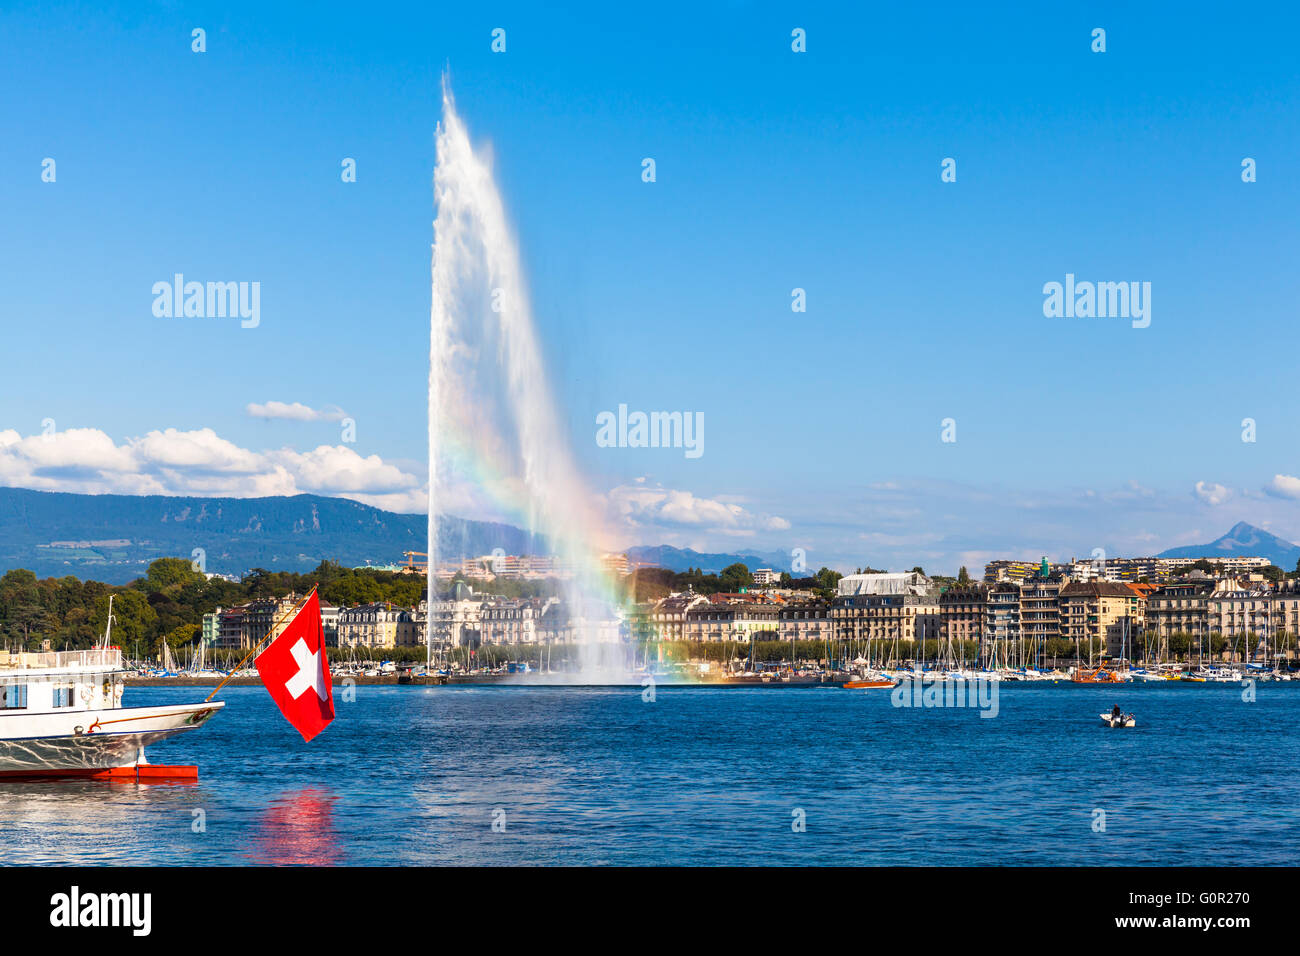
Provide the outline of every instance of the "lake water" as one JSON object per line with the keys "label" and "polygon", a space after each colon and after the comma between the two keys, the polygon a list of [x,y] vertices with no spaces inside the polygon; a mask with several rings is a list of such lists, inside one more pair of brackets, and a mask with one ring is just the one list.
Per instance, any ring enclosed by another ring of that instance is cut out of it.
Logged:
{"label": "lake water", "polygon": [[[597,688],[358,686],[354,702],[337,701],[337,721],[310,745],[302,742],[260,687],[227,688],[225,709],[202,728],[149,749],[152,763],[198,763],[201,780],[189,786],[64,782],[0,783],[0,861],[9,864],[895,864],[1036,864],[1293,865],[1300,861],[1299,683],[1260,683],[1255,702],[1243,702],[1241,685],[1004,686],[992,720],[971,709],[897,708],[881,690],[659,687],[651,703],[639,687]],[[199,700],[207,691],[193,688],[128,688],[127,706]],[[1108,730],[1097,718],[1115,702],[1138,715],[1136,729]]]}

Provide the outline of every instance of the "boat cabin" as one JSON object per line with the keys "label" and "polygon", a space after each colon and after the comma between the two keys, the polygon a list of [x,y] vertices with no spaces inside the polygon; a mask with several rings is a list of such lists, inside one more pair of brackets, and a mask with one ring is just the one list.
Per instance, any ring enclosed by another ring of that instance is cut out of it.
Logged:
{"label": "boat cabin", "polygon": [[53,652],[18,652],[0,651],[0,717],[19,711],[28,714],[115,708],[120,706],[123,691],[121,650],[114,648]]}

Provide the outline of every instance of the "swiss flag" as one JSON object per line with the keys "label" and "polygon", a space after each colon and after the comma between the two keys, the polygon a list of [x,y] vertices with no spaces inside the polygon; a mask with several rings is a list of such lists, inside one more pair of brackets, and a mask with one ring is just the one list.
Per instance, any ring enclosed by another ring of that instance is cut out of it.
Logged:
{"label": "swiss flag", "polygon": [[308,742],[317,736],[335,717],[330,675],[325,651],[323,628],[318,598],[314,590],[307,601],[283,631],[256,659],[256,667],[268,691],[286,718]]}

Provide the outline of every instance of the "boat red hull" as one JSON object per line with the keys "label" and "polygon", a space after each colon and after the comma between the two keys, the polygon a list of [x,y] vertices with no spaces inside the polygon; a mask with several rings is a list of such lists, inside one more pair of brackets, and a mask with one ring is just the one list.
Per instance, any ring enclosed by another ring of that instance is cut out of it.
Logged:
{"label": "boat red hull", "polygon": [[113,782],[163,782],[174,783],[197,782],[198,776],[197,765],[166,765],[142,764],[138,765],[101,769],[59,769],[0,772],[0,780],[83,779],[101,780]]}

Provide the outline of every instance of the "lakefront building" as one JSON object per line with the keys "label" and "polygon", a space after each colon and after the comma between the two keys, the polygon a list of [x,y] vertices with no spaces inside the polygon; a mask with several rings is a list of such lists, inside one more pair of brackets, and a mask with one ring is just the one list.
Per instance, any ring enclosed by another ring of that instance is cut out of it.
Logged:
{"label": "lakefront building", "polygon": [[983,636],[986,623],[986,609],[989,589],[982,585],[958,586],[944,589],[939,598],[940,639],[946,643],[973,642],[978,644]]}
{"label": "lakefront building", "polygon": [[338,617],[338,647],[343,648],[356,647],[379,648],[396,648],[398,641],[398,625],[404,614],[410,614],[409,610],[384,603],[375,603],[340,609]]}
{"label": "lakefront building", "polygon": [[938,639],[940,634],[939,592],[927,576],[918,572],[905,573],[871,573],[845,576],[839,581],[831,612],[835,638],[842,641],[922,641]]}
{"label": "lakefront building", "polygon": [[1210,635],[1210,602],[1217,588],[1213,580],[1190,580],[1168,584],[1152,593],[1147,599],[1145,613],[1146,619],[1145,630],[1154,635],[1162,647],[1167,647],[1169,638],[1177,634],[1185,634],[1198,639]]}
{"label": "lakefront building", "polygon": [[480,613],[480,626],[483,644],[534,644],[539,642],[538,627],[543,608],[542,602],[524,599],[485,601]]}
{"label": "lakefront building", "polygon": [[298,595],[292,593],[280,598],[266,598],[253,601],[244,606],[242,647],[251,649],[269,635],[273,626],[287,617],[302,598]]}
{"label": "lakefront building", "polygon": [[779,639],[783,641],[809,641],[826,642],[834,639],[834,625],[831,615],[831,605],[826,602],[815,601],[795,604],[779,608]]}
{"label": "lakefront building", "polygon": [[984,639],[1004,647],[1020,641],[1020,587],[1014,583],[1002,582],[991,586],[986,593]]}
{"label": "lakefront building", "polygon": [[540,642],[546,644],[594,643],[599,644],[611,644],[621,641],[623,620],[613,607],[605,602],[591,599],[578,601],[552,598],[543,603],[537,626],[537,635]]}
{"label": "lakefront building", "polygon": [[204,646],[210,648],[218,646],[220,634],[220,616],[223,610],[218,606],[214,611],[203,615],[201,629],[201,637]]}
{"label": "lakefront building", "polygon": [[681,641],[687,639],[686,630],[687,614],[692,610],[709,604],[708,598],[690,591],[672,594],[652,604],[647,616],[650,637],[662,641]]}
{"label": "lakefront building", "polygon": [[1271,635],[1275,641],[1284,641],[1288,639],[1290,647],[1295,647],[1297,635],[1300,635],[1300,579],[1292,579],[1281,584],[1272,594]]}
{"label": "lakefront building", "polygon": [[747,603],[721,603],[707,602],[686,612],[685,636],[687,640],[699,642],[774,640],[779,639],[780,623],[780,606],[773,604]]}
{"label": "lakefront building", "polygon": [[217,639],[214,646],[219,649],[240,649],[245,647],[245,636],[244,625],[245,607],[239,606],[222,610],[218,609],[216,628]]}
{"label": "lakefront building", "polygon": [[1211,594],[1208,601],[1208,632],[1226,637],[1230,650],[1236,655],[1253,658],[1267,645],[1275,630],[1274,610],[1284,599],[1265,589],[1224,589]]}
{"label": "lakefront building", "polygon": [[1067,578],[1057,573],[1024,581],[1020,587],[1020,598],[1019,617],[1021,638],[1028,644],[1034,647],[1045,646],[1047,642],[1061,637],[1061,618],[1060,595]]}
{"label": "lakefront building", "polygon": [[[476,648],[482,644],[482,613],[485,601],[481,596],[477,596],[468,588],[462,586],[456,594],[445,600],[435,601],[432,619],[432,646],[443,648],[467,647]],[[428,606],[422,601],[423,608]]]}
{"label": "lakefront building", "polygon": [[1071,641],[1086,654],[1089,649],[1103,652],[1111,656],[1131,655],[1135,640],[1140,639],[1143,617],[1140,606],[1144,603],[1137,591],[1122,583],[1102,579],[1083,582],[1070,582],[1060,589],[1060,635]]}

